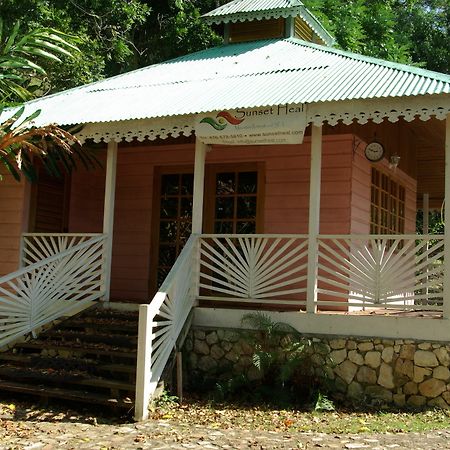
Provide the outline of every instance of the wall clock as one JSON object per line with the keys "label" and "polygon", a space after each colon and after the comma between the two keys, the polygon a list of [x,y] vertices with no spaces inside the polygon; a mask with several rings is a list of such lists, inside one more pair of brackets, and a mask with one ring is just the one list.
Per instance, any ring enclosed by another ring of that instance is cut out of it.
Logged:
{"label": "wall clock", "polygon": [[383,157],[385,152],[385,150],[382,144],[378,142],[374,141],[367,145],[364,152],[367,159],[371,162],[376,162],[380,161]]}

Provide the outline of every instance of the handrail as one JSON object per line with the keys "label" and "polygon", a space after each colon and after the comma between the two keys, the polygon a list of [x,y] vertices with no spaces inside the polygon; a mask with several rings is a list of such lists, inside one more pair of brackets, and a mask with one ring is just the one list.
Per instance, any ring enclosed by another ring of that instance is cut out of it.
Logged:
{"label": "handrail", "polygon": [[193,268],[196,263],[193,256],[198,255],[198,235],[191,235],[159,290],[155,295],[150,303],[140,305],[139,314],[139,331],[137,361],[136,377],[135,416],[136,420],[145,420],[148,416],[148,408],[150,400],[156,389],[158,383],[172,351],[194,304],[195,298],[193,291],[195,281],[193,277],[195,272]]}

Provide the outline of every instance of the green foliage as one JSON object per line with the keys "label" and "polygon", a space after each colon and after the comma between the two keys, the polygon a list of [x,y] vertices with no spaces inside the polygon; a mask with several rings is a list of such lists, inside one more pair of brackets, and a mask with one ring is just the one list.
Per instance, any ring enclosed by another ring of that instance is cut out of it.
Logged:
{"label": "green foliage", "polygon": [[172,395],[168,392],[165,389],[161,394],[161,395],[156,398],[154,402],[154,406],[158,408],[161,408],[170,406],[174,406],[174,405],[179,403],[179,398],[176,396]]}
{"label": "green foliage", "polygon": [[43,65],[52,81],[51,90],[53,92],[97,80],[106,76],[114,75],[127,69],[130,62],[135,56],[135,47],[133,43],[133,30],[139,24],[144,23],[145,19],[149,12],[149,7],[139,0],[55,0],[51,2],[43,0],[22,0],[19,9],[16,0],[1,0],[0,5],[0,16],[8,23],[13,23],[19,19],[27,27],[27,31],[42,27],[49,27],[61,30],[70,30],[71,34],[77,35],[80,41],[78,45],[81,51],[72,61],[64,60],[62,64],[55,65],[54,62],[48,61]]}
{"label": "green foliage", "polygon": [[242,324],[254,330],[246,334],[246,340],[253,347],[252,363],[260,373],[259,379],[250,381],[244,374],[217,383],[216,392],[221,400],[238,396],[242,400],[275,404],[289,405],[312,400],[316,388],[319,384],[319,380],[314,376],[311,359],[312,354],[317,350],[311,340],[303,338],[296,330],[286,323],[275,322],[266,314],[260,312],[252,314],[246,314],[242,319]]}
{"label": "green foliage", "polygon": [[138,57],[135,61],[135,66],[139,67],[160,62],[220,44],[222,38],[217,34],[200,18],[201,14],[215,8],[218,3],[224,4],[227,0],[219,2],[214,1],[174,0],[150,3],[151,11],[144,24],[136,28],[134,39]]}
{"label": "green foliage", "polygon": [[331,400],[324,394],[320,391],[318,391],[317,394],[315,401],[314,410],[317,411],[333,411],[335,410],[335,406],[333,401]]}
{"label": "green foliage", "polygon": [[6,27],[4,21],[0,17],[0,97],[2,104],[17,101],[26,101],[33,97],[32,90],[42,84],[42,79],[46,74],[45,70],[38,62],[48,61],[61,63],[60,56],[71,57],[78,52],[78,48],[72,43],[76,40],[71,36],[51,28],[39,28],[23,33],[20,21],[16,21],[12,28]]}
{"label": "green foliage", "polygon": [[[429,227],[428,234],[443,234],[445,227],[443,214],[444,212],[444,204],[441,211],[430,211],[429,216]],[[416,217],[416,232],[419,234],[423,234],[423,210],[418,210]]]}
{"label": "green foliage", "polygon": [[450,3],[446,0],[352,0],[345,2],[334,0],[304,0],[305,5],[312,10],[335,37],[339,47],[346,50],[401,63],[412,63],[423,66],[429,69],[450,73]]}
{"label": "green foliage", "polygon": [[[96,167],[100,164],[93,152],[81,148],[79,141],[75,138],[71,132],[54,125],[35,127],[32,122],[40,114],[40,110],[29,116],[24,116],[24,106],[0,122],[0,164],[4,165],[9,173],[19,182],[22,174],[30,181],[36,181],[36,174],[35,167],[37,158],[41,161],[47,172],[57,177],[61,176],[62,171],[69,172],[77,167],[77,163],[81,162],[87,169]],[[0,116],[3,111],[0,105]]]}

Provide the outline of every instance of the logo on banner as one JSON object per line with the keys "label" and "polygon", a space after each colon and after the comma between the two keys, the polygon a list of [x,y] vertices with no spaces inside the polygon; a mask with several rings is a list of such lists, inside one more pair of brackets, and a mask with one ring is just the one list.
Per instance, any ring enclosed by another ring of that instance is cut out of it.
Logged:
{"label": "logo on banner", "polygon": [[250,109],[238,109],[230,111],[225,110],[205,116],[198,116],[196,120],[196,135],[203,142],[207,144],[236,145],[294,144],[302,143],[306,126],[306,112],[303,105],[291,105],[287,104],[273,107]]}
{"label": "logo on banner", "polygon": [[240,119],[232,115],[227,111],[220,111],[216,116],[216,118],[210,117],[206,117],[201,120],[200,123],[206,123],[212,126],[216,130],[224,130],[228,124],[234,125],[238,125],[242,123],[245,119],[244,118]]}

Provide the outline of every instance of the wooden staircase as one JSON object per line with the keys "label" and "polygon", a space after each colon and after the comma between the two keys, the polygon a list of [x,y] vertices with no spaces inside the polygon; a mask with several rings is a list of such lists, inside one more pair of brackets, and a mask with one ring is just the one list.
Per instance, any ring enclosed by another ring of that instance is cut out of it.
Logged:
{"label": "wooden staircase", "polygon": [[106,405],[118,409],[131,411],[134,405],[138,325],[138,312],[119,311],[95,306],[59,323],[54,327],[42,333],[36,338],[17,344],[10,350],[0,353],[0,393],[7,391],[41,397],[43,399],[54,398],[92,404]]}

